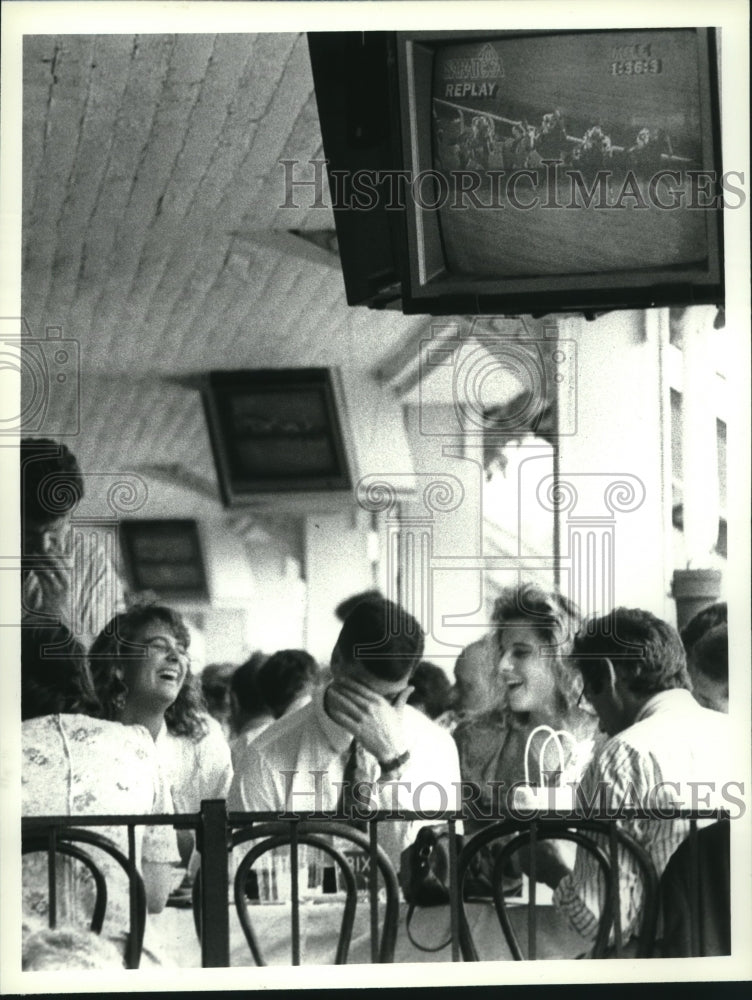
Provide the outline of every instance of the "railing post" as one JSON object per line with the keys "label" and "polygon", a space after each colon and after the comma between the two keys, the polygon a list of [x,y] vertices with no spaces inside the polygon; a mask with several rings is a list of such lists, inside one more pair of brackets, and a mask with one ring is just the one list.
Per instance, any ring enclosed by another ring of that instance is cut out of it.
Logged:
{"label": "railing post", "polygon": [[199,828],[197,838],[198,848],[201,853],[201,939],[202,967],[229,967],[229,925],[227,813],[225,800],[205,800],[201,803]]}
{"label": "railing post", "polygon": [[369,899],[371,960],[372,964],[377,964],[380,959],[379,924],[378,899],[378,873],[377,856],[378,834],[377,823],[374,819],[368,823],[369,839],[369,874],[368,878],[369,890]]}
{"label": "railing post", "polygon": [[130,933],[128,941],[126,957],[126,965],[128,969],[138,968],[140,962],[143,940],[143,934],[139,925],[140,921],[136,895],[136,880],[138,873],[136,862],[136,848],[135,827],[133,823],[129,823],[127,828],[128,844],[129,911],[130,915]]}
{"label": "railing post", "polygon": [[298,967],[301,963],[300,939],[299,880],[299,857],[298,828],[296,820],[291,820],[290,825],[290,850],[291,854],[290,863],[291,917],[292,943],[292,965]]}
{"label": "railing post", "polygon": [[448,831],[449,869],[449,895],[451,942],[451,954],[452,962],[459,962],[460,958],[459,950],[460,938],[460,904],[462,888],[459,884],[459,880],[457,860],[457,845],[456,822],[453,818],[447,821]]}

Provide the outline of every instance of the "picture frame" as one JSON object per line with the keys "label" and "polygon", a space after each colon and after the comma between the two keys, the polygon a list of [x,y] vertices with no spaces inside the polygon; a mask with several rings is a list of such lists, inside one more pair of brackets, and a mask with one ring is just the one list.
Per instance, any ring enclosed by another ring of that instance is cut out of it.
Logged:
{"label": "picture frame", "polygon": [[209,600],[209,591],[201,542],[197,521],[190,519],[158,519],[142,520],[130,519],[120,523],[120,543],[126,575],[131,588],[134,592],[150,591],[165,599],[196,600]]}
{"label": "picture frame", "polygon": [[257,497],[271,494],[346,493],[353,487],[332,369],[325,368],[295,369],[213,371],[208,374],[203,393],[204,407],[222,501],[225,507],[243,506]]}

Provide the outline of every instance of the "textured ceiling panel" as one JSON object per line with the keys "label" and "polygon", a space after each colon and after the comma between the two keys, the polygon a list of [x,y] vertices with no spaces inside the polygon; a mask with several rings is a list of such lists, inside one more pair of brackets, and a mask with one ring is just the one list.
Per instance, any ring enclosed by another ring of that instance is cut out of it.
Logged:
{"label": "textured ceiling panel", "polygon": [[346,307],[341,274],[327,254],[284,234],[291,229],[332,229],[330,209],[286,208],[282,158],[306,162],[323,154],[305,35],[185,35],[26,36],[24,46],[23,311],[36,338],[53,326],[79,345],[81,380],[79,394],[69,381],[65,393],[50,381],[42,426],[37,405],[29,429],[66,432],[80,421],[80,433],[70,440],[86,468],[132,468],[175,463],[213,481],[213,467],[198,392],[176,384],[170,377],[222,368],[333,365],[373,372],[414,338],[427,321]]}

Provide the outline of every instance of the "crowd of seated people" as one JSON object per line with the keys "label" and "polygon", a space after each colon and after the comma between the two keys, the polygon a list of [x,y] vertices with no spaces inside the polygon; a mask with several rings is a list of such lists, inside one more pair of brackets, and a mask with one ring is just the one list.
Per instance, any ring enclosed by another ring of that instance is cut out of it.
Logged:
{"label": "crowd of seated people", "polygon": [[[584,625],[574,604],[561,594],[528,583],[504,590],[495,603],[489,632],[463,648],[454,665],[454,686],[444,668],[423,659],[425,634],[409,612],[372,589],[344,600],[334,611],[342,626],[324,669],[302,648],[255,653],[242,664],[212,664],[198,677],[191,672],[189,628],[177,610],[153,602],[116,608],[85,650],[76,633],[84,632],[61,574],[60,553],[65,526],[34,511],[23,522],[36,563],[23,565],[23,583],[28,614],[22,630],[23,815],[197,813],[205,799],[225,799],[230,811],[286,811],[292,804],[358,821],[373,810],[441,811],[462,806],[468,786],[476,810],[465,814],[466,837],[510,810],[515,786],[576,786],[588,802],[602,784],[612,805],[662,789],[654,805],[696,805],[670,789],[711,782],[716,790],[733,779],[728,727],[728,648],[725,604],[704,610],[681,633],[645,610],[619,608]],[[602,875],[584,853],[546,842],[537,846],[536,877],[552,887],[554,903],[582,937],[584,951],[592,940],[605,899]],[[664,877],[665,954],[687,954],[687,930],[678,919],[686,886],[686,820],[623,821]],[[200,863],[192,832],[157,825],[138,832],[136,861],[147,891],[149,913],[157,913],[182,881],[186,891]],[[40,931],[48,892],[44,857],[28,856],[23,865],[25,933],[30,955],[41,947],[47,964],[65,947]],[[91,906],[92,885],[72,864],[60,867],[59,922],[88,950],[85,914]],[[113,864],[104,863],[112,887],[103,938],[123,956],[128,922],[128,883]],[[396,870],[425,820],[387,823],[379,840]],[[642,903],[638,880],[625,856],[622,867],[622,925],[627,939],[636,931]],[[715,865],[714,885],[728,885],[728,832],[704,834],[701,848]],[[476,892],[489,893],[499,844],[478,855],[471,875]],[[509,862],[503,873],[505,890],[515,892],[531,860],[523,854]],[[705,936],[707,953],[728,950],[729,934],[715,917]],[[149,921],[142,964],[161,962],[158,926]],[[75,483],[81,477],[68,451],[57,453]],[[125,830],[112,825],[103,833],[126,850]]]}

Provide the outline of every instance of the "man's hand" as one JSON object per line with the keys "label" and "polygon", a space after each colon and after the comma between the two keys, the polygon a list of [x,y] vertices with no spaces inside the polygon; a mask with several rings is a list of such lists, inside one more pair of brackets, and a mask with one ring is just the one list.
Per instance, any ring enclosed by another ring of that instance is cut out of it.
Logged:
{"label": "man's hand", "polygon": [[69,584],[71,571],[64,557],[56,555],[46,555],[42,564],[42,558],[34,560],[37,565],[23,573],[22,611],[27,612],[39,612],[61,617],[66,623],[70,615],[70,599]]}
{"label": "man's hand", "polygon": [[[555,889],[563,877],[571,873],[570,859],[562,848],[562,843],[554,840],[546,840],[538,843],[535,850],[536,870],[535,874],[537,882],[543,882],[551,888]],[[521,868],[526,875],[530,876],[530,868],[531,854],[529,848],[524,848],[518,852]]]}
{"label": "man's hand", "polygon": [[365,685],[351,678],[339,677],[327,687],[325,704],[327,713],[333,720],[351,733],[365,749],[381,763],[402,755],[408,747],[404,732],[402,709],[413,689],[409,686],[399,694],[394,704]]}

